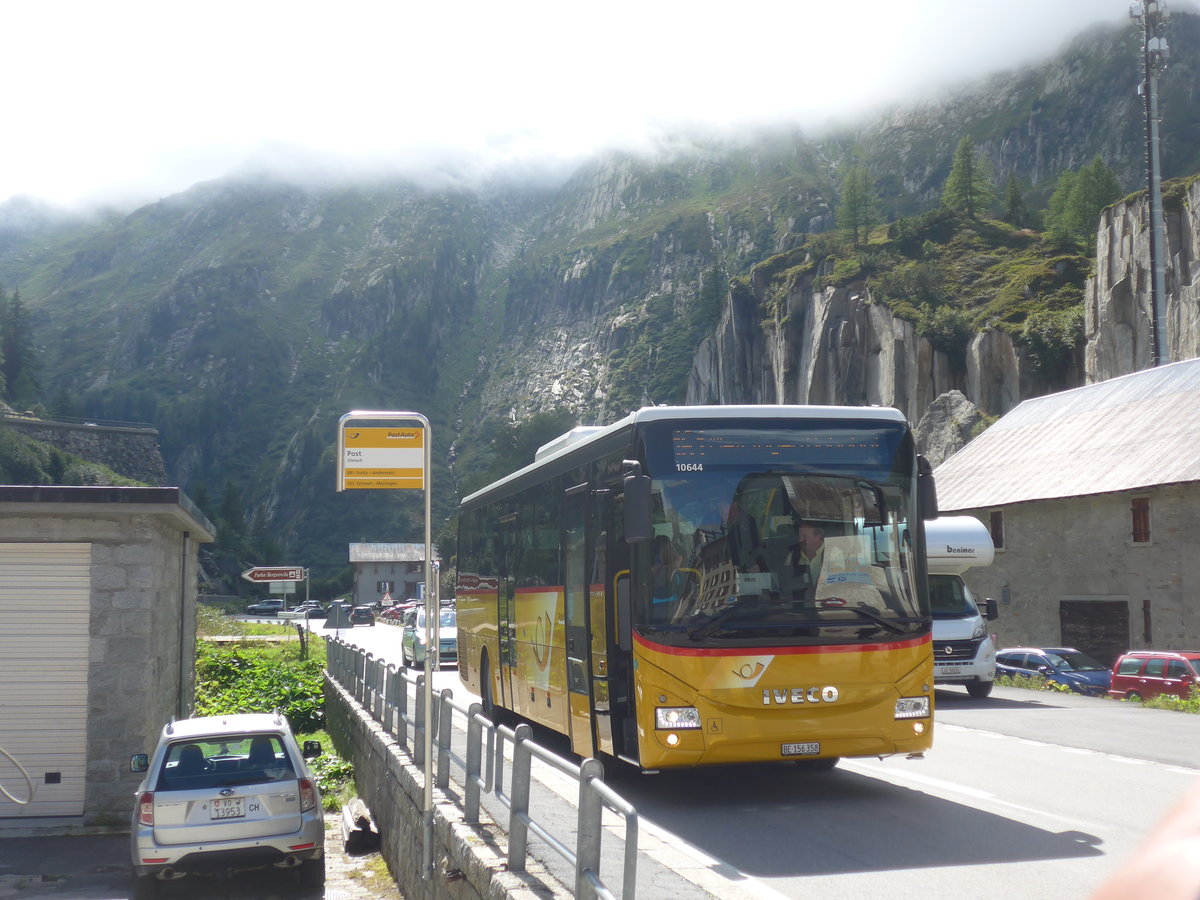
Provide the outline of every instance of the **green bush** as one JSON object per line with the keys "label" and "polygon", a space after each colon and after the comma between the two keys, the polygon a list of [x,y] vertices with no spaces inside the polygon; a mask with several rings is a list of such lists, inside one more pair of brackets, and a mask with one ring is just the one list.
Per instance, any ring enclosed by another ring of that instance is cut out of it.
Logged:
{"label": "green bush", "polygon": [[323,687],[324,641],[309,636],[307,658],[301,658],[301,646],[298,641],[279,644],[260,642],[214,643],[201,640],[197,642],[196,675],[196,716],[244,712],[270,712],[277,709],[284,713],[296,733],[303,734],[319,730],[324,726]]}
{"label": "green bush", "polygon": [[1140,704],[1149,708],[1168,709],[1196,714],[1200,714],[1200,687],[1193,686],[1187,698],[1181,698],[1174,695],[1164,694],[1149,698]]}
{"label": "green bush", "polygon": [[1037,674],[1026,676],[1019,676],[997,675],[994,681],[996,685],[1066,693],[1072,692],[1070,687]]}

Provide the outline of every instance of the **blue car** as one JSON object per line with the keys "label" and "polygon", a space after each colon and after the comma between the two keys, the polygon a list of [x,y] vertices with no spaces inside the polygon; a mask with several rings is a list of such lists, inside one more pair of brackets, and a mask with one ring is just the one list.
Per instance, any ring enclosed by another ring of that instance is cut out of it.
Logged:
{"label": "blue car", "polygon": [[1087,695],[1104,696],[1109,689],[1112,677],[1111,669],[1084,653],[1072,648],[1008,648],[998,652],[996,658],[996,674],[1017,677],[1040,675],[1052,681],[1066,685],[1076,692]]}

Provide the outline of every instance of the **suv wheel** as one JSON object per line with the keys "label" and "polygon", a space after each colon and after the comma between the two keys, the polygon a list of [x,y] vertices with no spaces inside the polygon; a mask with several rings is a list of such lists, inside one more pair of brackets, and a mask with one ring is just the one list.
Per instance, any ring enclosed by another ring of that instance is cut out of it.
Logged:
{"label": "suv wheel", "polygon": [[302,862],[299,868],[299,880],[301,888],[307,890],[315,890],[323,887],[326,880],[325,859],[306,860]]}
{"label": "suv wheel", "polygon": [[157,878],[152,875],[135,875],[133,883],[132,896],[133,900],[152,900],[159,896],[159,884]]}

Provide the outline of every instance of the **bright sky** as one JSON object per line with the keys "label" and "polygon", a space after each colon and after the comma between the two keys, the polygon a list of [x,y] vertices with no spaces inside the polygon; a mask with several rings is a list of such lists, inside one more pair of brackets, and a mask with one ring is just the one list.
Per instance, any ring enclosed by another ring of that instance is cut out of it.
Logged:
{"label": "bright sky", "polygon": [[1130,0],[753,0],[717,4],[707,0],[608,0],[602,3],[537,0],[432,2],[348,0],[318,4],[302,0],[210,0],[199,4],[159,0],[13,0],[0,13],[0,122],[0,202],[20,193],[64,204],[149,201],[249,165],[336,159],[340,166],[410,170],[452,156],[485,170],[500,161],[569,159],[608,146],[642,146],[686,123],[726,127],[774,120],[816,124],[925,89],[1041,59],[1092,22],[1127,22]]}

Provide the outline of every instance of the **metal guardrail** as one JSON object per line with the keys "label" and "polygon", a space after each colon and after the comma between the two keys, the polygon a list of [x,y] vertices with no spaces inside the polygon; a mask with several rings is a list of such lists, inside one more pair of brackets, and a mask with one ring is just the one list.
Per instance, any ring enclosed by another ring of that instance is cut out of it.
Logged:
{"label": "metal guardrail", "polygon": [[[638,837],[638,817],[635,808],[603,782],[603,763],[591,757],[578,765],[555,754],[533,741],[530,725],[522,724],[513,729],[495,724],[483,715],[480,702],[466,706],[455,701],[451,690],[432,691],[435,700],[429,716],[432,733],[434,783],[440,790],[449,787],[451,763],[462,773],[464,824],[478,824],[482,793],[491,794],[509,810],[507,868],[513,872],[525,871],[530,831],[571,864],[576,876],[575,897],[615,900],[615,895],[604,883],[599,873],[605,807],[625,819],[625,844],[621,900],[635,899]],[[416,675],[339,638],[327,642],[327,666],[330,674],[409,754],[414,765],[425,765],[424,672]],[[530,809],[530,789],[534,757],[576,781],[579,788],[575,848],[568,846],[535,818]],[[466,758],[453,752],[451,740],[455,713],[466,717]],[[503,791],[507,743],[512,746],[511,792]],[[415,701],[410,712],[408,685],[415,686]]]}

